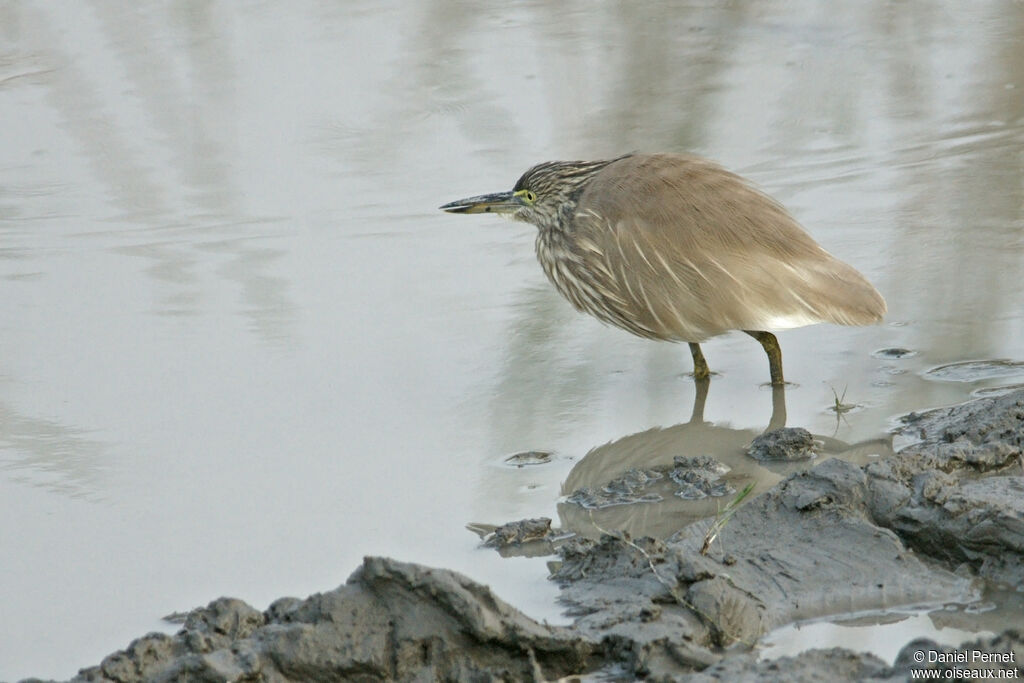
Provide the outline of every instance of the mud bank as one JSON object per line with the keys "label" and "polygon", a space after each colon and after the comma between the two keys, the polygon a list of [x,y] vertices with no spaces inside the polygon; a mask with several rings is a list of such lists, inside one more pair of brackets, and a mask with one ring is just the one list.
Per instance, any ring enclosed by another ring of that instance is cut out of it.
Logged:
{"label": "mud bank", "polygon": [[[544,680],[597,671],[631,680],[905,680],[912,668],[972,667],[972,663],[918,662],[919,652],[954,652],[925,640],[907,643],[893,667],[871,655],[839,649],[819,650],[769,661],[759,660],[755,645],[760,637],[781,625],[829,616],[976,601],[980,596],[979,577],[1008,588],[1024,589],[1024,390],[906,417],[899,436],[917,443],[862,467],[835,458],[789,477],[739,509],[709,546],[713,520],[693,522],[663,542],[612,530],[598,540],[570,539],[556,549],[561,558],[553,573],[575,623],[564,629],[535,622],[494,596],[488,588],[454,572],[368,557],[343,587],[305,599],[281,598],[263,613],[237,600],[223,598],[191,613],[177,635],[149,634],[79,674],[74,681],[228,681]],[[957,649],[1013,655],[1011,662],[985,664],[987,669],[1015,669],[1024,676],[1024,638],[1009,631]],[[545,542],[546,529],[531,542]]]}

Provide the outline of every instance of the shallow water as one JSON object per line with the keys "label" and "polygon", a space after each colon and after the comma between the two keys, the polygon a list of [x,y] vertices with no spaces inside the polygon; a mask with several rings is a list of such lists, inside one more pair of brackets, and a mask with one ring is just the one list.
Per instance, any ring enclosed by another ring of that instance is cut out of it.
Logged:
{"label": "shallow water", "polygon": [[808,623],[785,626],[767,635],[763,640],[759,656],[769,659],[798,654],[810,645],[817,647],[843,647],[857,651],[870,651],[890,665],[911,638],[926,638],[944,645],[957,646],[964,642],[992,636],[1010,628],[1018,628],[1024,608],[1024,595],[1017,591],[990,588],[986,589],[980,601],[970,606],[948,605],[916,610],[900,609],[880,614],[865,614],[831,623],[821,620]]}
{"label": "shallow water", "polygon": [[[547,158],[600,158],[633,150],[698,152],[752,178],[786,205],[822,245],[863,272],[889,300],[887,324],[869,328],[811,327],[779,334],[786,360],[788,422],[845,443],[877,443],[897,415],[1020,381],[1024,328],[1019,286],[1024,260],[1024,6],[1017,1],[828,4],[791,2],[596,7],[591,3],[192,3],[9,3],[0,5],[0,349],[0,606],[0,679],[67,676],[160,624],[159,617],[228,593],[261,607],[282,594],[303,595],[340,584],[365,554],[383,554],[462,570],[538,618],[560,619],[542,559],[506,559],[484,549],[463,525],[558,514],[562,484],[591,449],[654,428],[689,423],[696,395],[686,348],[645,342],[577,314],[549,287],[532,254],[533,227],[436,211],[443,201],[510,187],[525,168]],[[765,429],[773,410],[763,352],[739,333],[704,345],[714,376],[702,418],[733,438]],[[549,464],[515,468],[504,459],[525,451],[551,452]],[[943,371],[963,361],[1001,361]],[[836,415],[837,399],[860,408]]]}

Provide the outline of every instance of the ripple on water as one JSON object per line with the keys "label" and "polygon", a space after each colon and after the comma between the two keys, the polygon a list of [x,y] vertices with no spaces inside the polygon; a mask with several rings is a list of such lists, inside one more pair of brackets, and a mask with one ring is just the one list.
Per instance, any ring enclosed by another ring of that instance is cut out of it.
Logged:
{"label": "ripple on water", "polygon": [[871,356],[875,358],[889,360],[895,360],[917,356],[919,351],[898,347],[893,347],[891,348],[887,348],[879,349],[871,353]]}
{"label": "ripple on water", "polygon": [[993,359],[991,360],[976,360],[953,363],[931,368],[924,373],[924,378],[941,381],[971,383],[990,379],[1020,376],[1024,376],[1024,362],[1002,359]]}

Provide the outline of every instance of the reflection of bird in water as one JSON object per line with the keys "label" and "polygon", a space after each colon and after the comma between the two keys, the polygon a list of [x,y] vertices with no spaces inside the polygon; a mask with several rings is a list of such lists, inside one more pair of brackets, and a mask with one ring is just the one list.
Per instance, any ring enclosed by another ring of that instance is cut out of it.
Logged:
{"label": "reflection of bird in water", "polygon": [[[766,490],[791,473],[813,466],[825,457],[837,457],[862,465],[892,452],[891,438],[875,439],[852,445],[833,438],[815,435],[821,446],[816,459],[797,462],[760,462],[748,455],[748,447],[759,434],[757,429],[736,429],[703,421],[703,413],[709,382],[698,382],[693,412],[689,422],[666,428],[656,428],[627,436],[593,449],[571,470],[562,486],[562,494],[570,498],[558,505],[562,529],[590,537],[604,530],[625,530],[635,536],[668,537],[692,522],[714,516],[730,501],[731,495],[684,499],[674,495],[676,486],[666,477],[646,488],[643,492],[657,492],[662,500],[655,502],[637,502],[589,509],[572,500],[574,492],[584,489],[599,490],[631,471],[670,470],[676,456],[710,456],[729,469],[719,479],[737,492],[749,483],[755,483],[754,494]],[[784,387],[774,387],[772,416],[767,431],[783,427],[785,420]]]}
{"label": "reflection of bird in water", "polygon": [[710,372],[698,343],[731,330],[743,330],[761,343],[769,358],[771,383],[784,384],[780,347],[771,331],[824,322],[860,326],[880,321],[887,309],[883,298],[862,275],[821,248],[779,204],[738,177],[711,162],[690,156],[633,154],[610,160],[542,163],[525,172],[511,191],[473,197],[446,204],[440,208],[453,213],[501,212],[538,226],[537,256],[553,285],[578,309],[639,336],[652,339],[689,342],[696,379],[706,378]]}

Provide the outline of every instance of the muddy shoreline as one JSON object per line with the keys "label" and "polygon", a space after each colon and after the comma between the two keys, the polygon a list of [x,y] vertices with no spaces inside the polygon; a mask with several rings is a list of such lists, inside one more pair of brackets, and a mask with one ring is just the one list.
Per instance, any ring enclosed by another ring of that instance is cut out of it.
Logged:
{"label": "muddy shoreline", "polygon": [[[73,681],[228,681],[543,680],[599,672],[629,680],[906,680],[912,668],[978,668],[977,662],[954,662],[957,651],[990,653],[984,668],[1024,674],[1024,633],[1009,630],[953,649],[920,639],[906,644],[892,667],[870,654],[841,649],[813,650],[794,657],[758,660],[757,639],[782,625],[830,616],[978,601],[981,580],[1013,590],[1024,591],[1024,390],[904,417],[899,436],[916,443],[862,466],[833,457],[789,476],[737,509],[714,543],[707,544],[712,518],[690,522],[662,541],[613,528],[597,539],[573,538],[554,541],[547,524],[533,520],[501,531],[496,546],[547,545],[560,556],[552,575],[574,622],[561,628],[536,622],[495,596],[489,588],[457,573],[376,557],[367,558],[342,587],[304,599],[282,598],[262,612],[238,600],[222,598],[190,613],[176,635],[149,634],[78,674]],[[714,462],[683,458],[667,475],[698,491],[715,489]]]}

